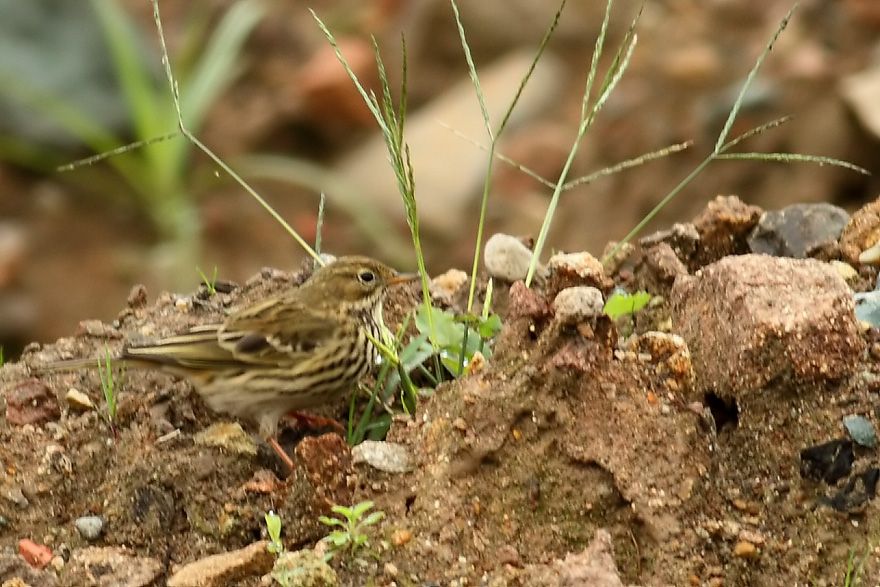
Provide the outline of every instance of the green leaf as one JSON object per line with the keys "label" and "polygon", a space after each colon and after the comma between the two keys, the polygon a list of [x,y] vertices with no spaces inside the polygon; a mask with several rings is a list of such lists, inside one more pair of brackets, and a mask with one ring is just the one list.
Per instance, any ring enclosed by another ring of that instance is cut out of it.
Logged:
{"label": "green leaf", "polygon": [[370,514],[361,524],[365,526],[370,526],[375,524],[385,517],[385,513],[381,511],[377,511]]}
{"label": "green leaf", "polygon": [[609,297],[603,309],[604,313],[613,319],[623,316],[633,314],[644,308],[651,299],[651,295],[643,291],[632,294],[616,292]]}
{"label": "green leaf", "polygon": [[500,316],[493,314],[488,317],[488,318],[480,320],[478,331],[481,338],[485,340],[489,340],[493,338],[501,331],[502,323]]}
{"label": "green leaf", "polygon": [[336,518],[330,518],[326,516],[319,516],[318,521],[322,524],[329,526],[343,526],[344,524],[342,521]]}
{"label": "green leaf", "polygon": [[363,514],[374,506],[374,502],[369,500],[358,503],[354,506],[351,511],[352,515],[351,517],[355,520],[359,520],[363,515]]}
{"label": "green leaf", "polygon": [[282,524],[281,519],[278,515],[271,511],[264,515],[268,534],[273,541],[277,541],[280,537]]}

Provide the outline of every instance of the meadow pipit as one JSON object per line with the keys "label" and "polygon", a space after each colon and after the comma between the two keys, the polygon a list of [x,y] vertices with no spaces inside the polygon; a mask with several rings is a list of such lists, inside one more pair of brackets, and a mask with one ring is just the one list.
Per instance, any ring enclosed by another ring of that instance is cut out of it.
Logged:
{"label": "meadow pipit", "polygon": [[[382,309],[388,286],[414,279],[413,275],[402,275],[376,260],[360,256],[342,257],[318,270],[302,285],[233,313],[222,323],[199,326],[179,335],[168,337],[149,345],[126,345],[117,359],[128,365],[159,369],[189,379],[212,410],[257,422],[261,435],[291,469],[293,463],[277,442],[278,419],[291,412],[331,402],[346,393],[378,360],[378,350],[369,339],[367,333],[378,340],[382,339]],[[47,369],[74,368],[95,365],[95,359],[56,362]]]}

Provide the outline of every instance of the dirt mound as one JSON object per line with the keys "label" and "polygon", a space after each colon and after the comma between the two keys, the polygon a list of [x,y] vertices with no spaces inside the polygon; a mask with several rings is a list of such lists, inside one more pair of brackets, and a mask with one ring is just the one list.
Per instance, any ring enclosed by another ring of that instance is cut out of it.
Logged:
{"label": "dirt mound", "polygon": [[[876,420],[878,331],[862,328],[853,315],[852,293],[825,246],[821,262],[748,255],[747,239],[761,213],[731,198],[716,200],[695,222],[642,240],[611,274],[587,277],[552,264],[544,289],[528,290],[520,282],[495,288],[504,324],[491,361],[473,375],[440,386],[412,417],[396,417],[387,440],[403,446],[410,460],[407,472],[388,473],[354,461],[344,441],[334,433],[304,437],[289,430],[282,439],[298,466],[286,480],[270,450],[235,423],[210,412],[187,384],[158,373],[130,370],[123,375],[115,432],[95,407],[104,404],[97,369],[35,377],[30,368],[57,359],[98,356],[132,338],[161,336],[219,318],[228,310],[304,280],[308,271],[291,274],[268,270],[224,294],[163,295],[150,307],[140,291],[112,324],[85,322],[76,336],[26,350],[21,361],[0,369],[6,417],[0,420],[0,460],[4,474],[0,502],[0,580],[17,577],[31,585],[163,585],[183,564],[228,551],[243,562],[227,575],[242,585],[258,585],[270,562],[254,544],[266,537],[264,514],[272,509],[281,515],[286,548],[310,547],[327,532],[317,519],[332,506],[370,499],[387,515],[379,527],[377,561],[334,561],[341,585],[746,585],[841,584],[850,556],[866,557],[862,577],[880,577],[873,549],[880,534],[876,517],[877,450],[848,440],[842,421],[850,414]],[[612,282],[632,288],[647,287],[655,297],[644,312],[613,322],[607,315],[565,310],[555,294],[571,287],[597,286],[607,294]],[[399,319],[417,300],[409,291],[392,300],[388,320]],[[871,283],[877,271],[862,267],[852,283]],[[346,406],[332,406],[325,415],[344,417]]]}

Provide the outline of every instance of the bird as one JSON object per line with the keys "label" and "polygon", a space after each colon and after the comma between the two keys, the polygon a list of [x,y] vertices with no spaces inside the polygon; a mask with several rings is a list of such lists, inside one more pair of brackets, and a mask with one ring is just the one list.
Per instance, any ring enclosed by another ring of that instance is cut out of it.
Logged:
{"label": "bird", "polygon": [[[189,380],[211,410],[256,423],[260,434],[290,470],[294,468],[292,461],[277,441],[278,421],[287,414],[329,403],[345,395],[378,362],[379,350],[371,340],[383,340],[383,304],[390,286],[414,280],[419,275],[399,273],[381,262],[365,256],[343,256],[317,269],[303,284],[233,312],[221,322],[193,327],[186,332],[160,339],[150,344],[126,344],[114,361],[129,366],[157,369]],[[52,362],[43,369],[51,371],[95,366],[94,359]]]}

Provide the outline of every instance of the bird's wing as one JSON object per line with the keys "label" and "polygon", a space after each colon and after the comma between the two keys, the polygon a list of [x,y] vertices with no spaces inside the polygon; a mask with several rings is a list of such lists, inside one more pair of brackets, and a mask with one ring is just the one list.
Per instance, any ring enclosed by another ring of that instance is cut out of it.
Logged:
{"label": "bird's wing", "polygon": [[235,313],[230,316],[220,329],[218,334],[219,344],[239,360],[252,363],[286,365],[295,364],[310,356],[313,350],[328,342],[337,332],[338,322],[315,312],[296,299],[289,296],[283,296],[270,299]]}
{"label": "bird's wing", "polygon": [[218,344],[218,333],[220,324],[198,326],[182,334],[163,338],[152,344],[134,345],[127,345],[122,351],[120,359],[136,364],[158,364],[192,370],[200,370],[224,367],[241,367],[241,362],[232,353]]}

